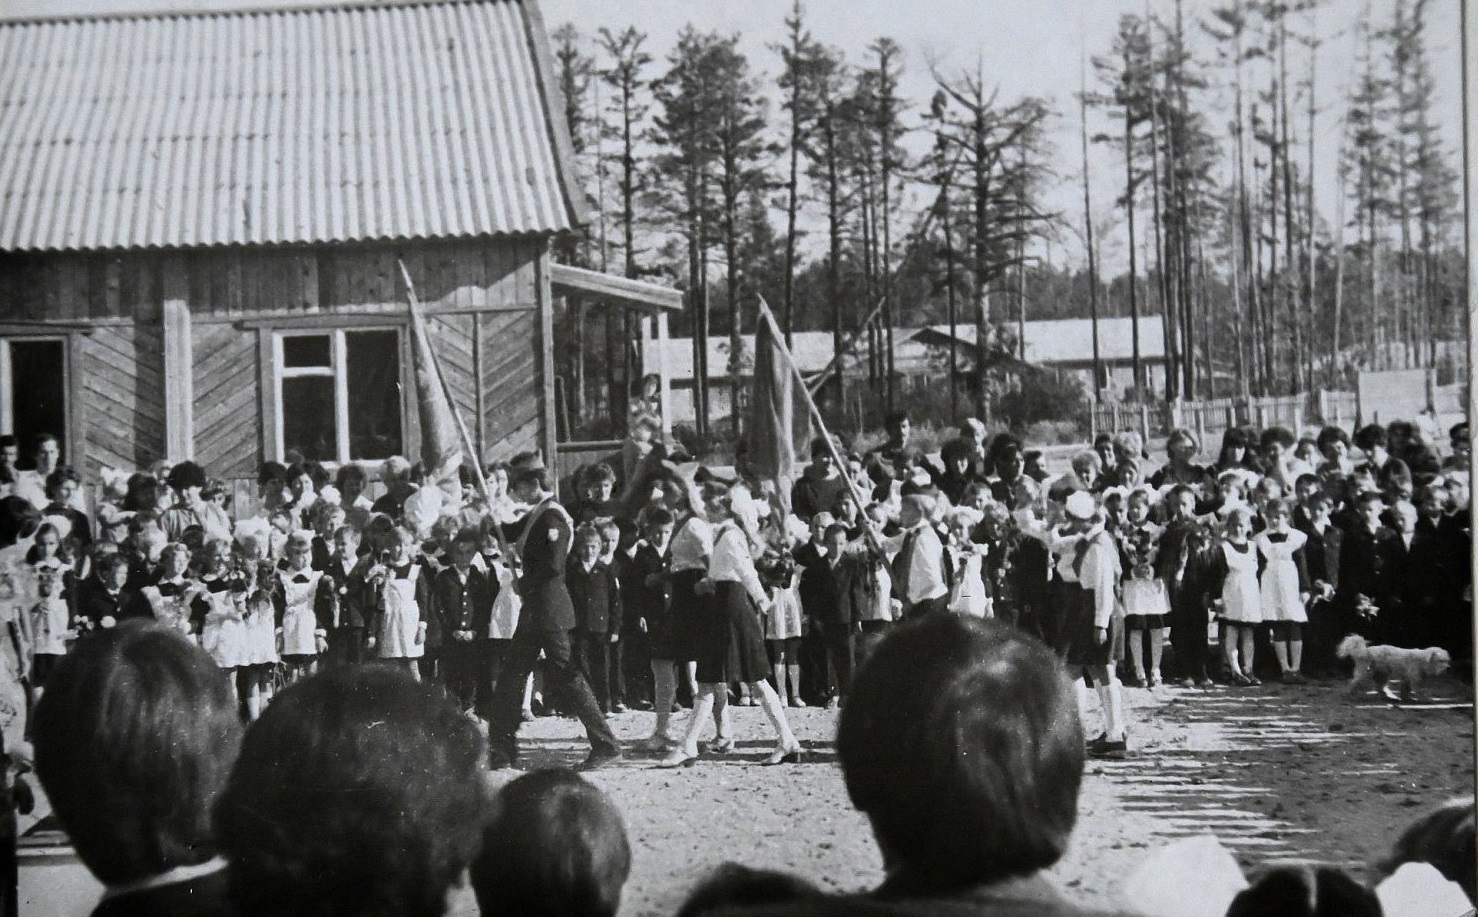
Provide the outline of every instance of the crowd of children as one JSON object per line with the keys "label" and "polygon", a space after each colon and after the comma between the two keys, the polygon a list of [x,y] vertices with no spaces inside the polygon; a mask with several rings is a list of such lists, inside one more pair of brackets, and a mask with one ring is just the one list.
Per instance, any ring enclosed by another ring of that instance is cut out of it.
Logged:
{"label": "crowd of children", "polygon": [[[1292,683],[1336,673],[1335,644],[1349,632],[1400,647],[1441,646],[1465,663],[1471,630],[1470,523],[1466,423],[1451,431],[1451,453],[1440,459],[1409,422],[1347,432],[1331,426],[1301,440],[1285,428],[1227,430],[1214,465],[1196,464],[1201,445],[1190,431],[1175,430],[1154,473],[1137,433],[1104,436],[1055,479],[1020,441],[969,421],[933,462],[911,446],[908,418],[893,415],[883,444],[860,456],[819,438],[793,487],[747,481],[759,499],[745,535],[758,579],[747,598],[761,615],[758,633],[741,635],[737,651],[760,654],[717,669],[751,674],[732,683],[734,701],[792,706],[844,704],[852,672],[893,622],[933,612],[1002,618],[1046,640],[1101,698],[1108,727],[1093,748],[1109,755],[1126,749],[1121,685],[1251,685],[1270,675]],[[153,617],[189,634],[232,677],[244,717],[258,717],[276,687],[326,666],[381,660],[442,683],[465,709],[485,718],[521,611],[507,536],[522,510],[506,493],[507,466],[489,468],[489,492],[432,486],[403,458],[384,461],[377,485],[354,463],[329,472],[313,462],[262,465],[254,513],[234,519],[226,488],[191,461],[126,475],[108,472],[89,512],[78,473],[63,464],[54,438],[43,437],[23,472],[15,439],[0,436],[0,564],[9,601],[0,610],[9,638],[1,656],[34,695],[72,643],[128,617]],[[731,485],[702,470],[686,475],[659,450],[634,465],[619,494],[616,470],[602,462],[579,472],[569,510],[576,529],[564,579],[576,612],[571,661],[590,684],[601,711],[655,710],[654,746],[671,749],[670,714],[699,692],[714,580],[711,568],[718,536],[735,527],[713,498]],[[525,715],[534,715],[536,692],[525,686]]]}

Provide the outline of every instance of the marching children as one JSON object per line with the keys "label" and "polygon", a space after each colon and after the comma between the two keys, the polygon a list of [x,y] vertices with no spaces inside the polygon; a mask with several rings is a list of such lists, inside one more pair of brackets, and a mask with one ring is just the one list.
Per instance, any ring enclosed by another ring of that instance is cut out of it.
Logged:
{"label": "marching children", "polygon": [[483,535],[477,528],[463,527],[453,537],[450,552],[450,564],[436,575],[432,588],[433,604],[446,632],[442,653],[443,679],[449,692],[465,713],[487,704],[492,688],[487,659],[488,634],[494,589],[487,574],[473,562],[482,548]]}
{"label": "marching children", "polygon": [[[1162,529],[1150,520],[1151,492],[1145,485],[1130,490],[1125,502],[1125,519],[1117,533],[1123,577],[1121,586],[1129,653],[1133,669],[1133,686],[1158,687],[1162,682],[1161,664],[1165,639],[1166,616],[1170,611],[1169,595],[1164,581],[1156,573]],[[1150,645],[1150,664],[1147,672],[1144,657],[1144,644],[1147,631]]]}
{"label": "marching children", "polygon": [[1224,531],[1219,553],[1213,553],[1207,582],[1214,591],[1223,627],[1223,659],[1235,684],[1244,686],[1261,684],[1254,672],[1255,628],[1263,621],[1258,573],[1259,565],[1258,552],[1250,540],[1252,528],[1252,511],[1244,506],[1233,506],[1225,515]]}
{"label": "marching children", "polygon": [[314,536],[309,530],[299,530],[290,535],[285,547],[283,565],[278,571],[273,597],[276,627],[279,638],[279,649],[289,683],[316,672],[319,655],[327,652],[329,628],[333,626],[333,593],[330,580],[325,580],[325,571],[313,569],[311,564]]}
{"label": "marching children", "polygon": [[1264,561],[1260,584],[1260,600],[1263,619],[1272,624],[1273,649],[1280,668],[1283,683],[1302,684],[1305,680],[1301,672],[1303,650],[1302,627],[1307,621],[1306,604],[1312,590],[1303,550],[1308,536],[1291,526],[1291,509],[1284,500],[1274,499],[1265,504],[1263,513],[1267,528],[1255,538],[1255,544]]}
{"label": "marching children", "polygon": [[430,604],[430,591],[423,565],[414,561],[415,532],[404,525],[396,525],[388,537],[388,544],[381,549],[379,561],[367,575],[369,594],[373,596],[374,617],[367,642],[368,647],[375,650],[377,658],[403,666],[419,681],[422,676],[419,662],[424,655],[428,632],[427,614]]}
{"label": "marching children", "polygon": [[605,715],[611,712],[610,647],[619,639],[622,614],[619,584],[613,571],[601,559],[604,547],[600,531],[587,523],[576,530],[574,541],[575,564],[569,566],[566,573],[566,583],[574,605],[576,625],[574,633],[573,660],[592,688],[599,710]]}
{"label": "marching children", "polygon": [[[807,706],[801,695],[801,654],[806,610],[802,591],[805,574],[797,575],[797,558],[791,551],[783,554],[772,546],[757,566],[762,583],[770,591],[771,605],[765,620],[765,635],[773,672],[772,679],[782,704],[791,707]],[[820,519],[824,530],[830,527],[825,522],[831,518],[830,513],[818,512],[812,516],[813,524]]]}

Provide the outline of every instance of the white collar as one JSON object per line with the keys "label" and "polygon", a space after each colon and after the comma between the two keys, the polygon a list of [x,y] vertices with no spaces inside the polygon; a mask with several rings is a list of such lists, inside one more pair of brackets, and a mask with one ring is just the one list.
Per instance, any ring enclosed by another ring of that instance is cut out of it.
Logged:
{"label": "white collar", "polygon": [[223,870],[227,864],[223,857],[217,856],[203,863],[171,869],[159,874],[132,882],[108,886],[101,899],[106,900],[124,895],[185,882]]}

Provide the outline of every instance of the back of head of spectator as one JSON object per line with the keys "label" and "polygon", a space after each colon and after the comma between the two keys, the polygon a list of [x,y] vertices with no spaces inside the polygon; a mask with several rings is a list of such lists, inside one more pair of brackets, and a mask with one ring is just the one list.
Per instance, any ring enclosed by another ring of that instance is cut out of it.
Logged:
{"label": "back of head of spectator", "polygon": [[836,743],[850,799],[869,818],[892,882],[915,894],[947,893],[1036,873],[1061,858],[1075,823],[1085,749],[1074,692],[1060,663],[1046,645],[1006,624],[956,616],[934,616],[899,628],[880,644],[855,678],[848,704],[842,711]]}
{"label": "back of head of spectator", "polygon": [[37,772],[56,814],[84,864],[104,885],[122,886],[207,863],[217,856],[212,810],[224,787],[241,740],[242,729],[230,686],[213,661],[180,633],[150,621],[132,620],[88,636],[66,655],[50,675],[32,725]]}
{"label": "back of head of spectator", "polygon": [[1374,892],[1364,887],[1343,871],[1334,867],[1290,866],[1271,869],[1251,886],[1238,893],[1227,910],[1226,917],[1348,917],[1382,917],[1382,908]]}
{"label": "back of head of spectator", "polygon": [[691,917],[738,908],[757,908],[819,897],[822,893],[815,886],[800,877],[777,871],[758,869],[730,862],[720,865],[695,886],[676,913],[674,917]]}
{"label": "back of head of spectator", "polygon": [[1401,865],[1412,862],[1432,864],[1447,880],[1458,883],[1471,901],[1478,902],[1478,883],[1475,879],[1475,871],[1478,867],[1478,854],[1475,850],[1475,800],[1473,795],[1448,801],[1410,824],[1397,839],[1389,855],[1376,865],[1376,873],[1383,877],[1395,872]]}
{"label": "back of head of spectator", "polygon": [[231,897],[241,914],[437,917],[445,913],[448,890],[458,881],[476,852],[485,807],[482,777],[483,742],[475,727],[439,689],[418,682],[406,671],[376,666],[338,668],[299,682],[277,696],[250,731],[217,810],[221,843],[230,865]]}
{"label": "back of head of spectator", "polygon": [[1384,427],[1377,423],[1372,423],[1358,429],[1352,439],[1353,445],[1364,453],[1367,458],[1374,459],[1376,451],[1385,452],[1387,444],[1387,433]]}
{"label": "back of head of spectator", "polygon": [[493,813],[484,831],[482,847],[469,872],[482,917],[614,917],[619,907],[623,887],[630,872],[631,852],[621,813],[602,791],[569,769],[550,769],[525,774],[504,786],[493,803]]}

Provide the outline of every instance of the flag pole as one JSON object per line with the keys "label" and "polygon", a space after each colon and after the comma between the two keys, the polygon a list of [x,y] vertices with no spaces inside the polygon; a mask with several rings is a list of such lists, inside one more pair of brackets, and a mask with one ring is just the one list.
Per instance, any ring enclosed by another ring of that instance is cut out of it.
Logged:
{"label": "flag pole", "polygon": [[[476,450],[467,427],[453,398],[434,350],[428,346],[427,350],[431,357],[431,366],[459,433],[463,448],[471,459],[476,484],[488,508],[488,520],[492,526],[492,531],[506,559],[513,559],[500,523],[493,516],[491,491],[482,467],[481,457]],[[417,331],[429,344],[429,338],[412,278],[402,260],[396,259],[407,288],[410,316]]]}
{"label": "flag pole", "polygon": [[865,509],[869,502],[866,495],[847,472],[845,462],[807,386],[804,378],[785,343],[784,337],[772,312],[763,296],[759,296],[759,314],[769,327],[773,345],[778,351],[790,369],[806,405],[812,421],[818,431],[849,490],[863,514],[862,528],[871,546],[882,553],[882,547],[865,516]]}

